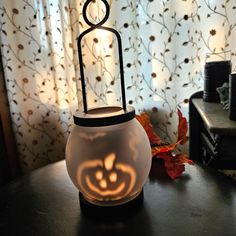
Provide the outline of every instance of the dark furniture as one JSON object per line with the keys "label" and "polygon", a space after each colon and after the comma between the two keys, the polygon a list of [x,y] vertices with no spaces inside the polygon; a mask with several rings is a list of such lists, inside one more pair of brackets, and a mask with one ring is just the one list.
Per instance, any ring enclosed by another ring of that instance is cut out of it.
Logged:
{"label": "dark furniture", "polygon": [[20,174],[20,170],[19,165],[17,158],[17,154],[15,142],[13,135],[9,110],[5,84],[4,74],[1,59],[1,52],[0,54],[0,186],[6,183],[10,180],[15,178],[16,177]]}
{"label": "dark furniture", "polygon": [[201,162],[205,164],[213,167],[219,169],[236,169],[236,121],[229,120],[228,112],[223,109],[223,105],[219,103],[214,103],[204,102],[202,98],[202,92],[198,92],[191,97],[190,101],[189,120],[190,132],[189,136],[190,138],[189,142],[190,148],[190,158]]}
{"label": "dark furniture", "polygon": [[186,166],[186,171],[180,178],[174,181],[167,176],[160,161],[154,160],[152,166],[149,179],[144,187],[144,199],[143,203],[134,213],[129,216],[124,214],[122,218],[104,219],[94,219],[83,214],[79,205],[78,192],[69,179],[64,161],[48,165],[31,173],[31,174],[9,184],[0,190],[0,235],[35,235],[68,236],[78,235],[82,236],[97,235],[109,236],[119,235],[126,236],[131,235],[154,236],[161,235],[166,236],[170,235],[183,236],[227,235],[228,236],[235,235],[236,229],[236,185],[234,181],[227,177],[211,169],[197,165],[191,166]]}

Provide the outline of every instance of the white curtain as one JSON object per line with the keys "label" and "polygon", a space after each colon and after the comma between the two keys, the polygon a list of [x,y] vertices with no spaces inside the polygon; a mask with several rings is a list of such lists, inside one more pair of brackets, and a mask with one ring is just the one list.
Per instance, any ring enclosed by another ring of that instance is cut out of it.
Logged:
{"label": "white curtain", "polygon": [[[127,102],[135,107],[137,113],[145,109],[155,118],[153,121],[160,136],[167,141],[175,141],[177,128],[177,107],[188,117],[188,100],[191,94],[203,88],[203,68],[206,60],[231,60],[235,71],[236,5],[234,0],[164,0],[160,1],[148,0],[110,0],[111,12],[106,26],[113,27],[121,34],[123,47],[124,70]],[[66,141],[73,121],[73,113],[82,107],[80,79],[76,40],[77,36],[88,27],[84,21],[81,13],[85,0],[1,0],[0,5],[0,33],[1,49],[13,125],[22,167],[25,172],[57,160],[63,159]],[[91,37],[83,41],[83,50],[85,58],[87,87],[90,106],[120,102],[118,62],[114,38],[109,36],[109,41],[101,41],[102,35],[96,32]],[[97,22],[104,17],[104,4],[98,0],[89,5],[87,17],[93,22]]]}

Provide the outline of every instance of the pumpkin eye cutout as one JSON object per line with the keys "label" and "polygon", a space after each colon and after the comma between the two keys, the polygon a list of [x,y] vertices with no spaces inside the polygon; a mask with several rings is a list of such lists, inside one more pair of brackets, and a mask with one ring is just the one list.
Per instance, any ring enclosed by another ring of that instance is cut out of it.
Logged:
{"label": "pumpkin eye cutout", "polygon": [[101,171],[96,171],[95,173],[95,177],[98,181],[101,180],[102,180],[103,176],[103,172]]}
{"label": "pumpkin eye cutout", "polygon": [[86,161],[82,163],[78,170],[78,176],[77,178],[80,186],[81,186],[83,193],[84,193],[91,197],[91,195],[94,199],[105,200],[117,200],[122,198],[131,192],[134,187],[136,180],[136,173],[134,169],[130,166],[116,161],[116,153],[110,153],[102,160],[94,160]]}

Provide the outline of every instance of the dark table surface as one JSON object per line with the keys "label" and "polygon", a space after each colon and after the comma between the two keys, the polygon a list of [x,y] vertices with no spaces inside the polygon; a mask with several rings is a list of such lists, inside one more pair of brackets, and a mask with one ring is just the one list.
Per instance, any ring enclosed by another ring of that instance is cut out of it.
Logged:
{"label": "dark table surface", "polygon": [[111,236],[118,235],[143,235],[147,236],[152,235],[162,235],[166,236],[171,235],[190,235],[227,236],[236,235],[236,182],[221,174],[213,170],[198,165],[190,166],[186,166],[186,171],[180,178],[174,181],[168,178],[160,162],[154,161],[150,175],[148,180],[144,187],[144,198],[143,205],[133,215],[115,220],[102,219],[98,220],[84,215],[81,211],[78,198],[78,191],[71,182],[66,171],[65,162],[61,161],[47,166],[37,170],[7,185],[0,189],[0,235],[44,235],[42,236],[55,235],[83,235],[107,235]]}

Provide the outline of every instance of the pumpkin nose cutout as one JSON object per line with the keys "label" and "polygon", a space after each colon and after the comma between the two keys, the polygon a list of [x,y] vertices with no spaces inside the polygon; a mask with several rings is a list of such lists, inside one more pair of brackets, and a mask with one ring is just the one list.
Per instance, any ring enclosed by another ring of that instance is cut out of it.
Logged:
{"label": "pumpkin nose cutout", "polygon": [[113,153],[110,154],[105,158],[104,163],[105,169],[109,171],[113,168],[114,162],[116,158],[116,155]]}
{"label": "pumpkin nose cutout", "polygon": [[99,182],[100,187],[104,189],[107,188],[107,184],[106,179],[105,181],[104,179]]}
{"label": "pumpkin nose cutout", "polygon": [[115,183],[117,180],[117,173],[113,172],[109,175],[109,178],[110,182]]}

